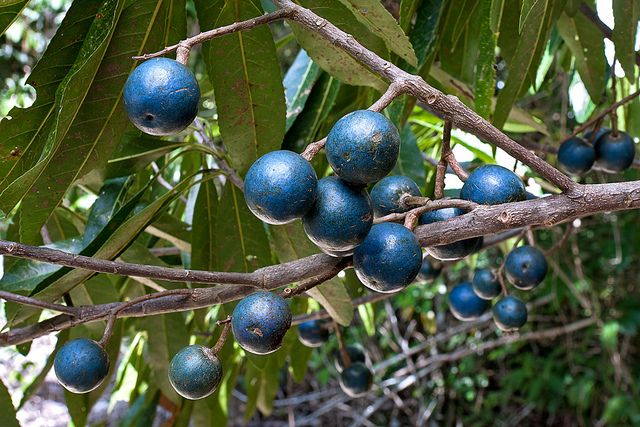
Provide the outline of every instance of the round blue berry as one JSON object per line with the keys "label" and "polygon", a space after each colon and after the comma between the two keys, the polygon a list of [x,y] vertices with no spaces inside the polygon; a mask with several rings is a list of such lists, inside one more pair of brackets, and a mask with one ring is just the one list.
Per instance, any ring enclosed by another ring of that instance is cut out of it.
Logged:
{"label": "round blue berry", "polygon": [[402,202],[403,197],[411,196],[416,197],[422,196],[416,183],[409,177],[398,175],[384,177],[375,185],[371,191],[371,197],[374,209],[377,216],[384,216],[393,213],[400,213],[408,211],[410,207],[405,206]]}
{"label": "round blue berry", "polygon": [[251,353],[263,355],[271,353],[280,348],[283,339],[291,324],[292,316],[290,308],[286,301],[277,294],[264,291],[260,291],[243,298],[236,306],[232,314],[232,329],[235,339],[243,349]]}
{"label": "round blue berry", "polygon": [[595,151],[593,145],[580,137],[573,137],[562,144],[559,149],[557,157],[561,168],[569,173],[579,175],[587,173],[592,167],[595,161]]}
{"label": "round blue berry", "polygon": [[330,331],[327,323],[323,320],[311,320],[298,324],[298,333],[300,341],[305,345],[309,347],[318,347],[325,343],[329,339]]}
{"label": "round blue berry", "polygon": [[315,172],[310,163],[297,153],[284,150],[269,152],[256,160],[247,172],[244,183],[244,196],[248,207],[259,219],[270,224],[284,224],[300,218],[310,210],[316,198],[318,180]]}
{"label": "round blue berry", "polygon": [[480,298],[474,291],[471,283],[467,282],[462,282],[451,289],[448,297],[450,310],[455,317],[460,320],[465,321],[473,320],[481,315],[486,311],[490,304],[488,300]]}
{"label": "round blue berry", "polygon": [[335,256],[336,252],[345,253],[359,245],[364,239],[371,228],[373,220],[373,211],[370,198],[365,189],[352,186],[336,177],[327,177],[318,181],[316,202],[311,209],[303,218],[304,229],[309,239],[321,249],[330,255]]}
{"label": "round blue berry", "polygon": [[622,172],[630,167],[633,162],[635,155],[635,144],[631,136],[624,132],[618,132],[616,135],[611,131],[605,133],[596,140],[595,145],[595,153],[597,161],[597,165],[606,171],[612,173]]}
{"label": "round blue berry", "polygon": [[500,299],[494,306],[492,310],[494,319],[494,321],[499,328],[505,331],[513,331],[518,329],[526,323],[528,315],[526,305],[519,299],[513,296],[506,296]]}
{"label": "round blue berry", "polygon": [[210,395],[216,390],[222,379],[223,375],[222,366],[217,356],[213,353],[211,349],[200,345],[190,345],[181,349],[172,359],[169,366],[168,376],[171,384],[178,394],[188,399],[194,400],[201,399]]}
{"label": "round blue berry", "polygon": [[56,355],[54,361],[54,370],[59,382],[68,390],[74,393],[87,393],[97,388],[107,376],[109,368],[109,363],[108,356],[103,348],[96,342],[90,339],[82,338],[78,338],[70,341],[63,345]]}
{"label": "round blue berry", "polygon": [[[440,260],[456,260],[461,259],[482,248],[483,241],[483,237],[474,237],[443,245],[427,247],[427,252],[433,257]],[[447,220],[467,213],[463,210],[458,208],[443,208],[437,210],[426,212],[419,217],[419,223],[424,225]]]}
{"label": "round blue berry", "polygon": [[420,245],[414,234],[408,228],[396,223],[384,222],[373,226],[364,241],[354,250],[353,261],[354,269],[361,282],[370,289],[377,292],[388,293],[399,291],[409,285],[416,277],[420,270],[422,263],[422,254]]}
{"label": "round blue berry", "polygon": [[508,280],[517,288],[523,290],[530,290],[542,282],[547,274],[548,266],[544,254],[538,249],[532,246],[525,245],[513,249],[507,256],[505,263],[505,270]]}
{"label": "round blue berry", "polygon": [[332,168],[339,177],[350,183],[362,185],[377,181],[386,176],[395,166],[400,151],[400,137],[397,129],[390,120],[380,113],[368,110],[358,110],[346,115],[336,122],[328,134],[325,149],[327,158]]}
{"label": "round blue berry", "polygon": [[475,293],[482,299],[490,300],[498,296],[501,292],[501,286],[498,278],[494,272],[489,269],[477,269],[475,272],[472,283]]}
{"label": "round blue berry", "polygon": [[191,124],[197,113],[200,96],[200,92],[196,78],[186,66],[174,60],[167,58],[154,58],[141,63],[130,75],[125,83],[123,98],[126,111],[131,122],[140,130],[150,135],[170,135],[178,133]]}
{"label": "round blue berry", "polygon": [[464,183],[460,193],[462,199],[469,200],[479,204],[493,205],[526,200],[526,190],[524,185],[518,176],[513,172],[508,169],[498,165],[489,164],[481,166],[472,172]]}
{"label": "round blue berry", "polygon": [[342,371],[339,382],[342,389],[347,395],[354,398],[363,396],[371,389],[373,381],[373,375],[370,369],[363,363],[359,362],[355,362]]}

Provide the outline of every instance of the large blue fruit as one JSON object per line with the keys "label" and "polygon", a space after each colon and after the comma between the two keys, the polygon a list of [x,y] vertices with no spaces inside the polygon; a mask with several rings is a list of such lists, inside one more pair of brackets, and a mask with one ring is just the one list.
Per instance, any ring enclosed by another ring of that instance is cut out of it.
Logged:
{"label": "large blue fruit", "polygon": [[319,180],[317,188],[317,200],[311,209],[303,218],[304,229],[309,239],[321,249],[330,255],[335,256],[342,253],[347,253],[362,242],[371,228],[373,220],[373,211],[370,198],[365,189],[354,187],[335,177],[327,177]]}
{"label": "large blue fruit", "polygon": [[79,338],[70,341],[63,345],[56,355],[54,361],[54,370],[59,382],[68,390],[74,393],[87,393],[97,388],[103,381],[106,377],[109,369],[109,362],[107,354],[99,344],[91,339]]}
{"label": "large blue fruit", "polygon": [[355,249],[353,257],[353,263],[356,274],[362,283],[370,289],[377,292],[388,293],[399,291],[410,284],[416,277],[420,270],[422,263],[422,254],[420,245],[414,234],[408,228],[396,223],[384,222],[373,226],[362,244]]}
{"label": "large blue fruit", "polygon": [[489,301],[479,297],[474,291],[471,283],[467,282],[462,282],[451,289],[448,296],[450,312],[458,319],[464,321],[472,320],[483,314],[490,305]]}
{"label": "large blue fruit", "polygon": [[580,137],[573,137],[562,144],[559,149],[557,157],[561,168],[569,173],[578,175],[586,173],[591,169],[595,161],[595,151],[593,145]]}
{"label": "large blue fruit", "polygon": [[477,269],[475,272],[472,283],[475,293],[482,299],[490,300],[498,296],[501,292],[501,286],[498,278],[494,272],[489,269]]}
{"label": "large blue fruit", "polygon": [[181,349],[172,359],[169,366],[168,376],[171,384],[178,394],[188,399],[194,400],[201,399],[213,393],[221,382],[223,374],[221,362],[211,349],[200,345],[190,345]]}
{"label": "large blue fruit", "polygon": [[156,135],[170,135],[178,133],[188,126],[196,118],[200,96],[200,92],[196,78],[188,68],[175,60],[164,58],[154,58],[141,63],[130,75],[124,87],[124,105],[130,120],[136,127],[147,134]]}
{"label": "large blue fruit", "polygon": [[[349,357],[349,362],[354,363],[359,362],[366,365],[366,354],[364,349],[361,345],[357,344],[350,344],[345,347],[345,351],[346,351]],[[338,372],[343,372],[344,368],[344,363],[339,349],[334,352],[334,364]]]}
{"label": "large blue fruit", "polygon": [[426,256],[423,259],[418,278],[424,281],[431,281],[436,279],[440,273],[442,269],[442,264],[438,261],[433,260]]}
{"label": "large blue fruit", "polygon": [[359,362],[355,362],[342,371],[339,383],[344,392],[351,397],[360,397],[366,394],[371,389],[373,380],[373,375],[370,369],[363,363]]}
{"label": "large blue fruit", "polygon": [[528,315],[526,305],[519,299],[513,296],[505,296],[496,303],[492,309],[494,321],[499,328],[505,331],[513,331],[518,329],[526,323]]}
{"label": "large blue fruit", "polygon": [[323,320],[311,320],[298,324],[298,332],[300,341],[305,345],[309,347],[318,347],[325,343],[329,339],[330,331],[327,323]]}
{"label": "large blue fruit", "polygon": [[546,259],[543,253],[538,249],[532,246],[525,245],[513,249],[507,256],[505,263],[505,270],[508,280],[517,288],[523,290],[530,290],[542,282],[547,274],[548,267]]}
{"label": "large blue fruit", "polygon": [[598,166],[609,172],[614,173],[621,172],[630,167],[633,162],[635,155],[635,144],[631,136],[624,132],[619,132],[614,136],[613,130],[605,133],[596,140],[595,145],[595,152]]}
{"label": "large blue fruit", "polygon": [[460,198],[481,204],[492,205],[526,200],[527,196],[525,186],[517,175],[508,169],[498,165],[491,165],[484,165],[473,171],[466,180],[460,192]]}
{"label": "large blue fruit", "polygon": [[395,166],[399,154],[400,144],[400,137],[397,129],[390,120],[380,113],[368,110],[359,110],[351,113],[338,120],[327,136],[325,148],[327,158],[331,166],[337,175],[348,182],[361,185],[377,181],[386,176]]}
{"label": "large blue fruit", "polygon": [[244,196],[248,207],[259,219],[270,224],[284,224],[300,218],[310,210],[316,199],[318,179],[315,172],[310,163],[297,153],[284,150],[269,152],[256,160],[247,172],[244,183]]}
{"label": "large blue fruit", "polygon": [[264,291],[260,291],[243,298],[236,306],[232,314],[232,331],[237,342],[246,351],[256,354],[267,354],[276,351],[281,345],[284,337],[291,324],[292,316],[290,308],[286,301],[277,294]]}
{"label": "large blue fruit", "polygon": [[405,206],[401,203],[402,197],[409,196],[417,197],[421,196],[420,191],[416,183],[409,177],[398,175],[385,177],[375,185],[371,191],[371,197],[375,213],[379,216],[384,216],[393,213],[400,213],[408,211],[410,208]]}
{"label": "large blue fruit", "polygon": [[[461,259],[478,250],[482,247],[483,241],[483,237],[474,237],[443,245],[427,247],[427,252],[433,257],[440,260],[456,260]],[[457,208],[443,208],[422,214],[419,219],[419,224],[429,224],[447,220],[465,214],[464,210]]]}

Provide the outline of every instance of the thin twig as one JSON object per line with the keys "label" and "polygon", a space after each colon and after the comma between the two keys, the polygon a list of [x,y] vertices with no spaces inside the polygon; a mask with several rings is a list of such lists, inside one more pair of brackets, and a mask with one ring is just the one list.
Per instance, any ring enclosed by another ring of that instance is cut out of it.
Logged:
{"label": "thin twig", "polygon": [[441,155],[437,166],[434,195],[435,199],[440,199],[444,196],[445,178],[447,166],[447,158],[451,150],[450,143],[452,125],[451,121],[445,121],[444,124],[443,134],[441,148]]}
{"label": "thin twig", "polygon": [[215,344],[211,349],[213,354],[216,355],[220,352],[226,341],[231,327],[231,318],[229,315],[225,320],[216,322],[218,325],[222,325],[223,328],[219,337]]}
{"label": "thin twig", "polygon": [[[427,198],[409,197],[405,203],[407,204],[415,204],[411,203],[420,199],[424,201],[424,205],[418,207],[402,213],[393,213],[374,219],[374,224],[385,222],[392,222],[404,220],[409,216],[411,216],[413,221],[422,214],[431,211],[444,208],[459,208],[469,212],[478,207],[480,205],[470,201],[459,199],[445,199],[431,200]],[[421,202],[415,203],[418,204]]]}
{"label": "thin twig", "polygon": [[[244,184],[242,179],[238,174],[236,170],[232,168],[224,158],[222,154],[218,156],[215,156],[215,161],[218,166],[236,187],[242,191],[244,191]],[[215,152],[219,151],[214,142],[209,136],[203,123],[198,117],[193,122],[196,128],[196,136],[199,142],[209,147]]]}
{"label": "thin twig", "polygon": [[20,304],[67,314],[73,316],[77,316],[79,313],[77,308],[48,302],[25,296],[5,291],[0,291],[0,299]]}
{"label": "thin twig", "polygon": [[351,364],[351,360],[347,351],[341,327],[338,323],[334,321],[333,323],[336,336],[338,343],[339,348],[340,356],[342,360],[344,369],[348,368]]}

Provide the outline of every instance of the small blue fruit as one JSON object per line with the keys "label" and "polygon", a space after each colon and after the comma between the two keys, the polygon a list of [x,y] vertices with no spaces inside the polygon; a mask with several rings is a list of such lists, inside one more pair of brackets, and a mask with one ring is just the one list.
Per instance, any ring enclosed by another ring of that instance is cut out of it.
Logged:
{"label": "small blue fruit", "polygon": [[440,273],[442,269],[442,264],[438,261],[432,260],[428,257],[426,255],[423,259],[420,271],[418,276],[420,280],[427,281],[431,281],[436,279]]}
{"label": "small blue fruit", "polygon": [[354,398],[363,396],[371,389],[373,381],[373,375],[370,369],[363,363],[359,362],[355,362],[342,371],[339,383],[343,391],[349,396]]}
{"label": "small blue fruit", "polygon": [[244,196],[248,207],[259,219],[270,224],[284,224],[300,218],[310,210],[316,199],[318,179],[315,172],[310,163],[297,153],[284,150],[280,150],[267,153],[255,161],[247,173],[244,182]]}
{"label": "small blue fruit", "polygon": [[63,345],[56,355],[54,361],[54,370],[59,382],[68,390],[74,393],[87,393],[97,388],[103,381],[106,377],[109,369],[109,363],[108,356],[103,348],[96,342],[90,339],[82,338],[78,338],[70,341]]}
{"label": "small blue fruit", "polygon": [[380,113],[368,110],[358,110],[346,115],[336,122],[328,134],[325,149],[327,158],[336,175],[349,183],[361,185],[377,181],[386,176],[395,166],[399,154],[400,144],[400,137],[397,129],[390,120]]}
{"label": "small blue fruit", "polygon": [[492,205],[526,200],[526,190],[524,185],[518,176],[513,172],[508,169],[498,165],[491,164],[482,166],[472,172],[464,183],[460,193],[462,199],[469,200],[479,204]]}
{"label": "small blue fruit", "polygon": [[336,251],[343,253],[353,249],[362,242],[371,228],[373,221],[373,211],[370,198],[365,189],[352,186],[336,177],[327,177],[319,180],[317,188],[317,200],[311,209],[302,219],[305,232],[311,241],[328,254],[334,256]]}
{"label": "small blue fruit", "polygon": [[489,269],[477,269],[475,272],[472,283],[475,292],[481,299],[490,300],[501,294],[501,286],[498,278],[494,272]]}
{"label": "small blue fruit", "polygon": [[[346,345],[345,349],[349,357],[350,362],[353,363],[359,362],[366,365],[366,355],[365,351],[361,345],[357,344]],[[344,369],[344,365],[342,357],[338,348],[334,354],[334,364],[337,371],[341,373]]]}
{"label": "small blue fruit", "polygon": [[360,246],[354,251],[353,260],[354,269],[361,282],[370,289],[377,292],[388,293],[399,291],[410,284],[416,277],[420,270],[422,263],[422,254],[420,245],[414,234],[404,226],[396,223],[385,222],[372,226],[369,233]]}
{"label": "small blue fruit", "polygon": [[479,297],[474,291],[471,283],[467,282],[462,282],[451,289],[448,296],[450,312],[458,319],[464,321],[472,320],[483,314],[490,305],[489,301]]}
{"label": "small blue fruit", "polygon": [[514,331],[520,328],[526,323],[528,315],[526,305],[519,299],[513,296],[505,296],[496,303],[492,309],[493,313],[494,321],[501,330],[508,331]]}
{"label": "small blue fruit", "polygon": [[[427,247],[427,252],[433,257],[440,260],[456,260],[461,259],[478,250],[482,247],[483,241],[483,237],[474,237],[443,245]],[[467,213],[463,210],[458,208],[443,208],[422,214],[419,218],[419,224],[429,224],[447,220]]]}
{"label": "small blue fruit", "polygon": [[326,322],[322,320],[309,320],[298,325],[298,332],[300,341],[305,345],[309,347],[319,347],[329,339],[330,331]]}
{"label": "small blue fruit", "polygon": [[591,169],[595,161],[595,151],[593,145],[588,142],[584,139],[580,137],[573,137],[562,144],[559,149],[557,157],[561,168],[569,173],[579,175],[586,173]]}
{"label": "small blue fruit", "polygon": [[280,348],[283,339],[291,324],[292,316],[290,308],[286,301],[277,294],[264,291],[260,291],[243,298],[237,305],[232,314],[232,329],[235,339],[243,349],[251,353],[263,355],[271,353]]}
{"label": "small blue fruit", "polygon": [[608,172],[613,173],[621,172],[630,167],[633,162],[635,155],[635,144],[631,136],[624,132],[620,132],[616,135],[611,131],[605,133],[596,140],[595,145],[595,152],[598,166]]}
{"label": "small blue fruit", "polygon": [[172,359],[169,366],[168,376],[171,384],[178,394],[188,399],[194,400],[201,399],[210,395],[216,390],[222,379],[223,373],[221,362],[211,349],[200,345],[190,345],[181,349]]}
{"label": "small blue fruit", "polygon": [[136,127],[147,134],[156,135],[170,135],[178,133],[188,126],[196,118],[200,96],[200,92],[196,78],[186,66],[174,60],[167,58],[153,58],[142,63],[129,75],[124,88],[124,105],[130,120]]}
{"label": "small blue fruit", "polygon": [[417,185],[411,178],[405,176],[395,175],[393,176],[388,176],[382,179],[375,185],[371,191],[371,197],[374,209],[377,216],[384,216],[393,213],[400,213],[408,211],[410,208],[405,206],[402,202],[403,197],[410,196],[417,197],[422,196]]}
{"label": "small blue fruit", "polygon": [[508,280],[517,288],[523,290],[530,290],[542,282],[547,274],[548,266],[544,254],[538,249],[531,246],[525,245],[513,249],[507,256],[505,263],[505,270]]}

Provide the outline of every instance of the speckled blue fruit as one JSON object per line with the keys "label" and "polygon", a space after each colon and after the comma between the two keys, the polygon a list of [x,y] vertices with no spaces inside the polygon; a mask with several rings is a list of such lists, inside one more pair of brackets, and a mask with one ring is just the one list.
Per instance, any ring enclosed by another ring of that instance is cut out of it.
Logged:
{"label": "speckled blue fruit", "polygon": [[608,172],[614,173],[621,172],[630,167],[633,162],[635,155],[635,144],[630,135],[624,132],[619,132],[615,137],[611,131],[605,133],[596,140],[594,147],[598,166]]}
{"label": "speckled blue fruit", "polygon": [[[357,344],[351,344],[344,347],[349,357],[350,362],[353,363],[360,362],[358,363],[366,364],[366,354],[364,349],[361,345]],[[334,351],[334,364],[337,371],[341,373],[344,369],[342,357],[339,350]]]}
{"label": "speckled blue fruit", "polygon": [[486,300],[490,300],[498,296],[501,292],[501,286],[497,276],[496,276],[494,272],[489,269],[477,269],[474,274],[472,285],[475,292],[479,297]]}
{"label": "speckled blue fruit", "polygon": [[420,270],[422,263],[422,253],[420,245],[414,234],[404,226],[396,223],[384,222],[373,226],[371,230],[360,246],[354,251],[353,260],[354,269],[361,282],[370,289],[377,292],[388,293],[399,291],[409,285],[416,277]]}
{"label": "speckled blue fruit", "polygon": [[506,296],[497,302],[492,309],[494,321],[499,328],[505,331],[513,331],[518,329],[526,323],[528,315],[526,305],[519,299],[513,296]]}
{"label": "speckled blue fruit", "polygon": [[455,317],[460,320],[465,321],[473,320],[484,313],[490,305],[489,301],[479,297],[474,291],[471,283],[467,282],[462,282],[451,289],[448,296],[450,310]]}
{"label": "speckled blue fruit", "polygon": [[141,63],[130,75],[125,84],[123,97],[125,108],[131,122],[140,130],[150,135],[170,135],[178,133],[188,126],[196,118],[200,96],[200,92],[196,78],[188,68],[175,60],[164,58],[154,58]]}
{"label": "speckled blue fruit", "polygon": [[300,218],[310,210],[316,199],[318,181],[315,171],[308,161],[298,154],[290,151],[280,150],[268,153],[256,160],[247,172],[244,183],[244,196],[248,207],[259,219],[270,224],[284,224]]}
{"label": "speckled blue fruit", "polygon": [[327,136],[325,148],[327,158],[332,168],[339,177],[350,183],[362,185],[377,181],[386,176],[395,166],[400,151],[400,137],[397,129],[390,120],[380,113],[368,110],[358,110],[346,115],[338,120]]}
{"label": "speckled blue fruit", "polygon": [[103,381],[106,377],[109,369],[109,363],[108,356],[102,347],[96,342],[90,339],[82,338],[78,338],[70,341],[63,345],[56,355],[54,361],[54,370],[59,382],[68,390],[74,393],[87,393],[97,388]]}
{"label": "speckled blue fruit", "polygon": [[[433,257],[440,260],[456,260],[461,259],[478,250],[482,247],[483,241],[483,237],[474,237],[443,245],[427,247],[427,252]],[[443,208],[422,214],[419,219],[419,224],[429,224],[447,220],[465,214],[464,210],[457,208]]]}
{"label": "speckled blue fruit", "polygon": [[460,193],[460,198],[481,204],[490,205],[521,201],[526,200],[526,190],[524,185],[518,176],[508,169],[498,165],[483,165],[471,173],[465,182]]}
{"label": "speckled blue fruit", "polygon": [[363,363],[359,362],[355,362],[342,371],[339,382],[342,389],[347,395],[354,398],[363,396],[371,389],[373,381],[373,375],[370,369]]}
{"label": "speckled blue fruit", "polygon": [[538,249],[531,246],[525,245],[513,249],[508,255],[505,262],[505,270],[508,280],[517,288],[523,290],[530,290],[542,282],[547,274],[548,266],[544,254]]}
{"label": "speckled blue fruit", "polygon": [[427,281],[431,281],[436,279],[440,273],[442,269],[442,264],[438,261],[433,260],[427,257],[423,257],[423,259],[418,277],[420,280]]}
{"label": "speckled blue fruit", "polygon": [[588,142],[593,143],[600,137],[604,134],[610,132],[611,130],[610,128],[604,127],[600,127],[596,133],[594,137],[593,134],[593,130],[586,131],[583,135],[584,139]]}
{"label": "speckled blue fruit", "polygon": [[171,384],[178,394],[188,399],[194,400],[201,399],[210,395],[216,390],[222,379],[223,373],[221,362],[211,349],[200,345],[190,345],[181,349],[172,359],[169,366],[168,376]]}
{"label": "speckled blue fruit", "polygon": [[305,345],[309,347],[318,347],[325,343],[329,339],[330,331],[325,321],[321,320],[309,320],[298,325],[298,332],[300,341]]}
{"label": "speckled blue fruit", "polygon": [[417,197],[421,196],[420,191],[417,185],[411,178],[405,176],[395,175],[386,177],[381,180],[375,185],[371,191],[371,197],[374,209],[377,216],[382,216],[394,213],[400,213],[408,211],[409,207],[404,206],[401,202],[401,198],[405,196],[410,196]]}
{"label": "speckled blue fruit", "polygon": [[328,254],[334,256],[336,252],[343,253],[353,249],[362,242],[371,228],[373,220],[373,211],[370,198],[365,189],[352,186],[336,177],[327,177],[318,181],[316,202],[311,209],[303,218],[304,230],[311,241]]}
{"label": "speckled blue fruit", "polygon": [[281,346],[283,338],[290,327],[292,317],[290,307],[282,297],[274,293],[260,291],[243,298],[236,306],[232,314],[232,329],[235,339],[242,348],[248,352],[261,355],[274,352]]}
{"label": "speckled blue fruit", "polygon": [[559,149],[557,157],[560,165],[562,169],[569,173],[579,175],[586,173],[591,169],[595,161],[595,151],[593,145],[580,137],[573,137],[562,144]]}

